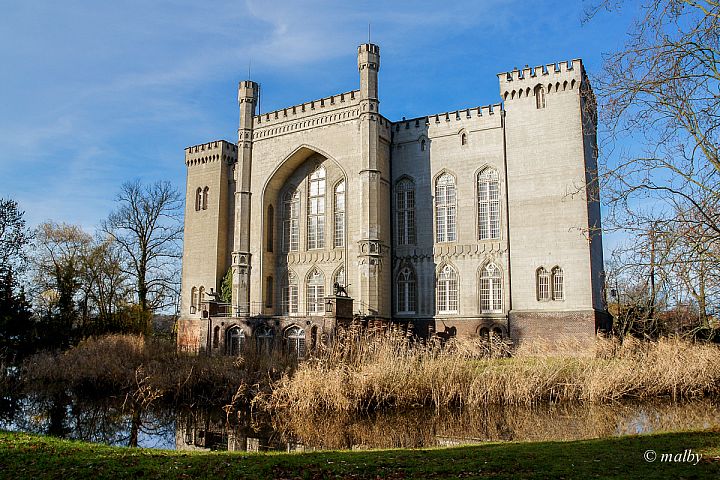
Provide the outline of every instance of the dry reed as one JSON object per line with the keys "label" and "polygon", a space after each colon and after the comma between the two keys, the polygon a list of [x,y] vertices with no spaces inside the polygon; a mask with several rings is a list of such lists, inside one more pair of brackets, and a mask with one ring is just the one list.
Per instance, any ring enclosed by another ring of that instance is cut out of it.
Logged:
{"label": "dry reed", "polygon": [[385,331],[350,331],[340,335],[330,348],[318,352],[314,358],[300,365],[293,375],[286,375],[274,385],[272,393],[255,400],[267,409],[306,412],[336,411],[343,412],[367,411],[385,408],[404,408],[428,405],[440,409],[451,407],[479,407],[490,404],[513,405],[535,405],[540,403],[577,401],[599,403],[631,398],[639,399],[670,397],[677,400],[720,394],[720,347],[712,344],[693,343],[673,338],[650,342],[642,342],[631,339],[621,344],[614,340],[598,338],[589,355],[587,345],[573,345],[569,339],[565,344],[569,350],[586,354],[567,356],[545,346],[527,346],[517,351],[513,358],[488,358],[487,344],[479,339],[455,339],[442,346],[438,343],[413,340],[400,331],[390,329]]}

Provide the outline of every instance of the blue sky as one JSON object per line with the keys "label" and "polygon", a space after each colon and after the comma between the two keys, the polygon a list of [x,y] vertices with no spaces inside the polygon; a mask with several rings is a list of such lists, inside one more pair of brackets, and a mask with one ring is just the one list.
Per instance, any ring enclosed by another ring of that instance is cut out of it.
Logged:
{"label": "blue sky", "polygon": [[392,120],[499,102],[496,74],[517,66],[536,65],[580,57],[591,75],[599,73],[603,54],[621,47],[636,7],[632,5],[621,13],[603,14],[582,26],[583,1],[555,0],[404,1],[281,0],[157,1],[0,0],[0,145],[0,196],[18,200],[31,227],[48,219],[79,224],[91,231],[109,213],[120,185],[129,179],[169,180],[184,190],[183,147],[216,139],[236,140],[237,118],[236,83],[250,75],[262,85],[262,112],[357,88],[356,46],[366,41],[370,21],[372,41],[381,47],[380,93],[382,113]]}

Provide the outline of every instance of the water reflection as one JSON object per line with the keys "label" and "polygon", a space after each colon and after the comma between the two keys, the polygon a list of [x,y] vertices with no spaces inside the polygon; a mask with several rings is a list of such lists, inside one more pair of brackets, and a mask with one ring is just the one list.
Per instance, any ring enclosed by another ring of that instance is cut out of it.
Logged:
{"label": "water reflection", "polygon": [[285,414],[272,417],[242,412],[226,412],[219,408],[211,409],[187,406],[179,408],[155,406],[139,411],[125,398],[93,400],[61,397],[14,399],[13,408],[0,411],[0,428],[46,434],[107,444],[186,450],[220,450],[243,451],[393,448],[414,448],[479,443],[489,441],[527,441],[584,439],[661,431],[720,427],[720,405],[709,400],[684,403],[660,402],[625,403],[610,405],[546,405],[533,408],[500,406],[477,410],[438,412],[421,409],[404,412],[378,413],[361,416],[327,414],[314,416]]}
{"label": "water reflection", "polygon": [[441,413],[425,410],[375,414],[364,416],[338,415],[324,415],[310,416],[286,414],[264,419],[240,413],[236,422],[228,422],[224,416],[197,412],[178,424],[176,449],[219,449],[257,451],[270,450],[358,449],[381,448],[415,448],[480,443],[490,441],[529,441],[586,439],[670,430],[701,429],[720,426],[720,405],[705,401],[679,404],[669,402],[639,403],[627,403],[612,405],[547,405],[533,408],[500,406],[479,410],[469,410]]}

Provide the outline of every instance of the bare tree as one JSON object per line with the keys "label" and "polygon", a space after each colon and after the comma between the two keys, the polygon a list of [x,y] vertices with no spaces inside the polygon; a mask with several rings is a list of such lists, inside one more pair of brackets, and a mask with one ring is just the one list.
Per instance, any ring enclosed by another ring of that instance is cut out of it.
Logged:
{"label": "bare tree", "polygon": [[[644,0],[641,5],[641,15],[634,24],[624,49],[606,56],[603,72],[595,79],[600,118],[603,194],[609,209],[604,222],[606,227],[619,229],[629,234],[636,254],[624,256],[636,272],[638,282],[649,286],[648,301],[652,303],[658,291],[673,286],[677,298],[688,292],[700,311],[706,311],[707,302],[720,300],[716,289],[708,289],[710,276],[720,268],[720,67],[720,3],[716,0]],[[624,2],[616,0],[599,0],[589,8],[589,18],[606,9],[622,8]],[[646,240],[650,231],[653,239],[652,250]]]}
{"label": "bare tree", "polygon": [[138,304],[143,312],[149,314],[154,311],[169,306],[177,292],[180,251],[180,242],[182,238],[182,201],[179,192],[168,182],[158,182],[145,186],[137,180],[123,184],[117,198],[118,206],[102,224],[101,230],[111,237],[120,247],[125,258],[124,271],[134,280]]}

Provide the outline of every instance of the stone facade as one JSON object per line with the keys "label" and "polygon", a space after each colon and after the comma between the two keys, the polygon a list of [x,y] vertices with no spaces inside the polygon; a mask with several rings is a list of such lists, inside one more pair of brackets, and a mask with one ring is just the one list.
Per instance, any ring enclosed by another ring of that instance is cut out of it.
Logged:
{"label": "stone facade", "polygon": [[[182,301],[178,340],[181,349],[232,353],[240,341],[273,335],[303,350],[332,335],[340,311],[367,319],[413,323],[418,333],[442,332],[453,335],[497,334],[518,340],[537,337],[592,337],[600,312],[604,311],[600,212],[596,184],[596,122],[592,90],[580,60],[498,74],[502,103],[393,122],[380,114],[378,92],[379,46],[367,43],[358,48],[360,89],[257,115],[258,84],[250,81],[239,82],[240,123],[237,146],[220,140],[186,148],[187,196],[182,283]],[[229,267],[233,276],[232,299],[227,306],[214,300]],[[335,283],[344,286],[353,304],[332,295]]]}

